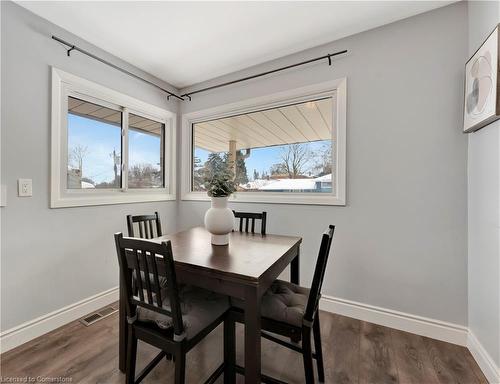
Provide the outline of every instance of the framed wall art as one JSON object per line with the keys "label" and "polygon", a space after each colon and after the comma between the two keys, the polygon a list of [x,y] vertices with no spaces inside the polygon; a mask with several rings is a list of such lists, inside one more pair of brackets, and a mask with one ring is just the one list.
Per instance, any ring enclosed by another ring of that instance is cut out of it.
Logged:
{"label": "framed wall art", "polygon": [[464,121],[463,132],[473,132],[483,127],[500,118],[500,102],[499,49],[499,25],[494,30],[486,40],[466,64],[465,69],[465,89],[464,112]]}

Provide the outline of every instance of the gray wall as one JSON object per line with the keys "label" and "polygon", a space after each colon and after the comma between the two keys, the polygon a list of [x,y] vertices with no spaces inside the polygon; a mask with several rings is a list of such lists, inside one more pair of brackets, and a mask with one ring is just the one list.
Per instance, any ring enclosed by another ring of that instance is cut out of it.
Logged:
{"label": "gray wall", "polygon": [[[164,93],[77,53],[68,59],[63,48],[50,39],[51,33],[75,42],[126,67],[131,67],[12,3],[1,1],[1,54],[2,58],[1,133],[1,184],[7,186],[7,207],[1,208],[1,330],[7,329],[116,286],[118,282],[118,271],[112,235],[116,231],[126,231],[125,214],[160,210],[166,231],[175,230],[176,202],[135,204],[61,209],[49,209],[50,129],[50,65],[54,66],[156,105],[176,112],[177,103],[166,104]],[[33,198],[17,198],[16,189],[17,178],[33,178]]]}
{"label": "gray wall", "polygon": [[[325,283],[324,294],[460,324],[467,323],[466,136],[461,134],[463,79],[463,64],[467,55],[467,23],[466,4],[461,3],[389,25],[215,80],[221,81],[345,48],[350,50],[349,56],[339,59],[333,68],[320,64],[196,96],[191,103],[182,103],[182,111],[186,112],[346,76],[348,80],[347,207],[300,206],[269,204],[234,204],[238,209],[267,210],[270,216],[269,231],[304,236],[302,267],[303,283],[309,284],[316,256],[319,235],[329,222],[338,225],[333,257]],[[8,207],[2,208],[1,329],[4,330],[117,285],[117,268],[111,233],[125,230],[124,215],[160,209],[167,232],[200,224],[208,204],[201,202],[120,205],[49,210],[50,64],[160,106],[165,106],[164,95],[145,85],[78,54],[69,59],[62,48],[48,38],[53,32],[88,47],[84,42],[11,3],[2,2],[2,116],[1,151],[2,181],[8,188]],[[33,178],[33,198],[16,198],[16,179]],[[177,104],[168,107],[175,112]]]}
{"label": "gray wall", "polygon": [[[348,80],[347,153],[347,207],[233,203],[233,207],[242,210],[267,210],[269,215],[269,232],[301,235],[304,239],[301,267],[304,284],[308,284],[311,278],[321,232],[330,222],[337,225],[333,256],[325,279],[324,294],[464,325],[467,321],[467,181],[466,168],[467,137],[461,133],[463,88],[463,67],[467,53],[467,8],[465,2],[453,5],[347,38],[215,80],[199,86],[232,79],[342,49],[349,49],[350,55],[337,60],[332,69],[323,63],[194,96],[192,102],[181,103],[182,113],[346,76]],[[208,203],[182,201],[180,205],[180,227],[201,224]]]}
{"label": "gray wall", "polygon": [[[497,121],[469,136],[468,161],[469,182],[468,189],[469,228],[468,273],[469,297],[469,327],[496,363],[500,367],[500,121]],[[469,28],[469,55],[473,54],[500,21],[500,6],[498,2],[480,2],[468,2]]]}

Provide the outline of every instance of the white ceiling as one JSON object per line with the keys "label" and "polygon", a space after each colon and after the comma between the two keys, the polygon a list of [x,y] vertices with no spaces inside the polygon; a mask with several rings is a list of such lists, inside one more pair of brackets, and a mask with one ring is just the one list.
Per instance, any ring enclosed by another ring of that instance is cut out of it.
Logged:
{"label": "white ceiling", "polygon": [[308,2],[304,1],[288,2],[209,2],[89,1],[17,1],[20,5],[122,59],[178,88],[188,86],[350,35],[449,4],[454,1],[340,1]]}

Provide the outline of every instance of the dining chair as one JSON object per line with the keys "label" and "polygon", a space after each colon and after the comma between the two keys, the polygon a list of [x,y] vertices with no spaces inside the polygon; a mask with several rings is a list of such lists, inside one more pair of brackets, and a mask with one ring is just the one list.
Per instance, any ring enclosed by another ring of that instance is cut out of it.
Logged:
{"label": "dining chair", "polygon": [[258,213],[248,212],[238,212],[233,210],[233,213],[236,219],[239,219],[239,232],[247,232],[255,233],[255,221],[260,219],[261,223],[261,234],[264,235],[266,234],[266,228],[267,212]]}
{"label": "dining chair", "polygon": [[[126,298],[125,302],[127,323],[126,384],[139,384],[155,366],[168,354],[173,355],[175,364],[175,383],[180,384],[185,382],[186,354],[223,321],[229,309],[229,298],[203,289],[185,285],[181,287],[177,285],[172,250],[170,241],[159,244],[138,238],[123,237],[122,233],[116,233],[115,239],[121,277]],[[159,354],[135,377],[138,339],[162,350]],[[138,289],[135,294],[132,285],[132,275],[134,273],[144,272],[144,276],[149,276],[144,283],[137,278]],[[204,383],[213,383],[224,372],[224,364],[221,364]],[[160,277],[167,278],[168,285],[162,288],[160,284]]]}
{"label": "dining chair", "polygon": [[[127,221],[128,233],[129,237],[137,237],[145,239],[150,239],[156,237],[162,236],[162,231],[160,218],[158,212],[156,212],[152,215],[127,215]],[[161,277],[160,282],[161,286],[164,286],[166,283],[166,279]],[[135,282],[135,272],[133,275],[133,287],[136,291],[137,288]],[[145,284],[144,276],[144,272],[141,272],[142,280],[142,284]],[[134,229],[134,223],[138,227],[138,233]],[[167,359],[170,359],[171,355],[167,355]],[[156,236],[155,236],[154,227],[156,230]]]}
{"label": "dining chair", "polygon": [[[299,286],[286,281],[278,280],[274,281],[269,289],[263,295],[261,307],[261,325],[263,337],[302,354],[305,373],[306,384],[314,383],[313,357],[317,361],[318,381],[324,383],[325,379],[323,357],[321,341],[319,312],[318,308],[324,276],[334,233],[335,226],[331,224],[322,237],[313,277],[312,285],[310,289]],[[244,314],[242,310],[242,300],[232,300],[231,301],[233,307],[225,324],[225,332],[229,335],[233,334],[234,322],[244,322]],[[302,341],[301,345],[290,343],[272,334],[292,338],[300,333]],[[263,376],[262,381],[268,383],[283,383],[276,379]],[[312,351],[311,336],[313,336],[315,348],[315,352]],[[226,349],[234,353],[234,347],[226,345]],[[224,343],[232,343],[231,338],[227,338]],[[228,356],[229,361],[234,361],[233,356]],[[244,368],[236,367],[240,372]]]}
{"label": "dining chair", "polygon": [[[143,239],[150,239],[154,237],[158,237],[162,236],[162,231],[160,218],[158,212],[156,212],[152,215],[127,215],[127,221],[128,233],[129,237],[136,237],[137,233],[138,237]],[[135,283],[136,275],[134,271],[132,279],[132,285],[135,293],[137,289],[137,284]],[[160,279],[160,286],[162,287],[166,286],[166,278],[162,277]],[[146,284],[145,283],[144,272],[141,272],[142,281],[142,285]],[[134,223],[138,228],[138,233],[134,229]],[[170,355],[167,355],[167,359],[170,359]],[[154,227],[156,230],[156,236],[155,234]]]}
{"label": "dining chair", "polygon": [[[158,212],[156,212],[152,215],[127,215],[127,221],[128,233],[129,237],[136,237],[137,234],[134,229],[134,224],[136,223],[138,227],[138,238],[149,239],[162,236],[162,231],[160,218]],[[156,235],[154,230],[154,229],[156,230]]]}

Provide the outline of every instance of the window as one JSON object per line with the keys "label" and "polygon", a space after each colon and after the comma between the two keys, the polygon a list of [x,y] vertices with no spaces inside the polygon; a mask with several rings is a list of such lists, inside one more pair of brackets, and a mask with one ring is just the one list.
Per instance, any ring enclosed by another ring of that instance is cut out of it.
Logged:
{"label": "window", "polygon": [[163,158],[164,124],[159,122],[136,115],[130,113],[129,118],[129,131],[128,135],[129,151],[128,184],[128,188],[160,188],[164,187],[164,178],[163,169],[164,169]]}
{"label": "window", "polygon": [[72,97],[68,97],[67,132],[68,141],[67,166],[67,189],[86,189],[90,188],[117,189],[121,188],[121,164],[122,112],[118,110],[109,108]]}
{"label": "window", "polygon": [[109,204],[145,201],[158,201],[175,199],[174,161],[175,157],[174,138],[174,114],[53,68],[52,174],[51,207]]}
{"label": "window", "polygon": [[336,179],[332,167],[332,154],[335,150],[335,142],[332,138],[332,109],[333,99],[329,98],[315,100],[203,122],[193,124],[193,191],[205,191],[203,176],[206,172],[212,172],[219,162],[227,165],[235,175],[238,192],[279,192],[302,193],[332,193],[332,180]]}
{"label": "window", "polygon": [[195,112],[184,117],[184,153],[183,160],[191,165],[183,179],[183,199],[206,199],[205,176],[221,166],[229,167],[235,176],[238,191],[233,196],[234,201],[328,204],[342,205],[345,201],[345,81],[339,81],[334,84],[330,83],[315,87],[319,92],[311,92],[311,86],[306,90],[294,90],[285,95],[267,97],[268,102],[256,103],[250,101],[217,110]]}

